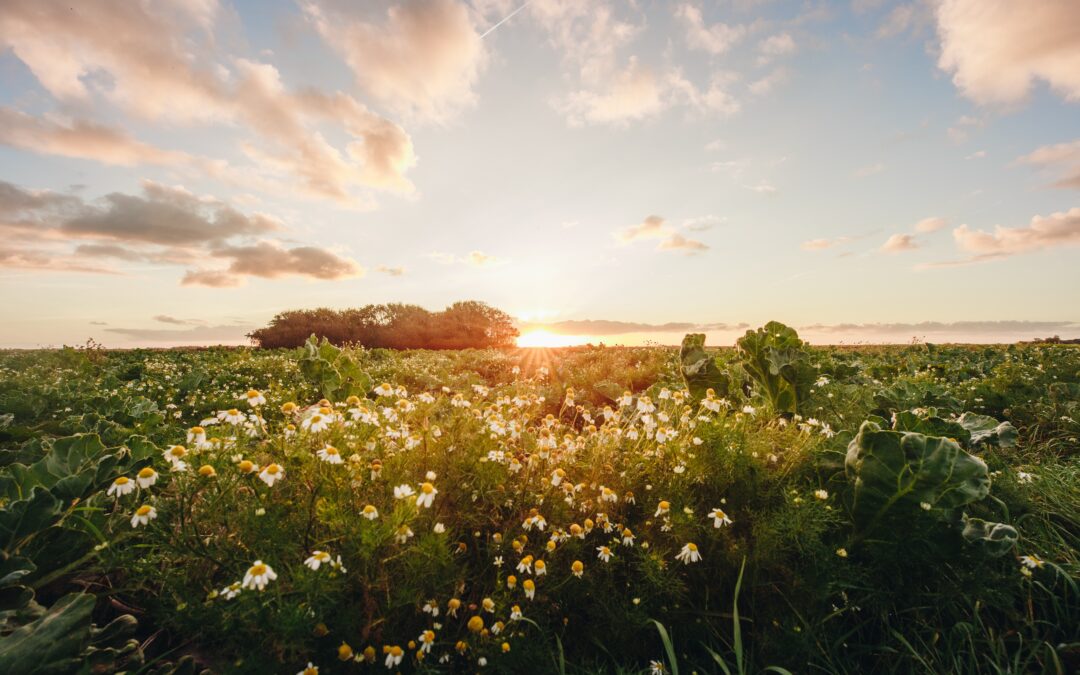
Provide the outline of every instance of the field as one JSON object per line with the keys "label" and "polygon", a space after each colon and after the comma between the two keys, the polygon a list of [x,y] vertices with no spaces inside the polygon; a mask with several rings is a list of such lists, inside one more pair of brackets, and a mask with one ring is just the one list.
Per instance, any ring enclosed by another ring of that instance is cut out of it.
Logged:
{"label": "field", "polygon": [[740,339],[737,348],[710,349],[690,335],[681,347],[434,351],[344,350],[314,342],[295,350],[232,349],[116,351],[87,347],[0,354],[0,672],[209,672],[295,673],[430,672],[555,673],[1067,673],[1080,667],[1080,348],[1059,345],[812,348],[777,323]]}

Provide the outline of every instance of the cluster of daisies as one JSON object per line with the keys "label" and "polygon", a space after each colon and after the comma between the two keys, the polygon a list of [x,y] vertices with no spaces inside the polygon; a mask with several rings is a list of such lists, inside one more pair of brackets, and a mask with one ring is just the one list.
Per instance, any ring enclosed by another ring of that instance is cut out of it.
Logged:
{"label": "cluster of daisies", "polygon": [[[372,522],[397,503],[407,503],[413,515],[393,529],[392,543],[406,546],[414,536],[409,519],[436,506],[440,493],[432,470],[415,483],[384,480],[384,466],[406,453],[460,453],[455,443],[472,438],[472,460],[496,469],[521,489],[505,506],[521,508],[523,517],[490,534],[494,564],[508,596],[500,609],[492,598],[483,598],[472,616],[465,617],[463,599],[425,599],[420,607],[429,625],[415,640],[383,647],[383,664],[395,669],[409,653],[417,660],[433,658],[443,662],[478,648],[467,639],[440,640],[446,619],[460,619],[459,631],[483,640],[473,658],[480,665],[486,654],[510,651],[511,627],[523,620],[522,606],[536,601],[548,574],[579,581],[588,575],[588,551],[594,552],[593,564],[609,565],[630,549],[650,550],[653,543],[664,543],[673,561],[689,567],[705,559],[697,542],[674,536],[727,528],[734,522],[723,503],[700,516],[688,505],[674,511],[668,499],[656,500],[655,507],[639,508],[630,485],[618,485],[626,474],[613,467],[631,458],[648,458],[676,478],[686,472],[703,441],[698,432],[709,425],[735,423],[754,416],[754,409],[738,410],[711,390],[696,403],[686,390],[658,389],[652,396],[627,392],[599,411],[579,404],[573,389],[566,389],[558,414],[541,415],[546,399],[530,386],[493,390],[477,383],[467,392],[438,391],[410,395],[404,387],[383,383],[367,397],[351,396],[339,403],[323,400],[307,407],[288,401],[269,414],[266,396],[256,389],[246,392],[237,408],[222,410],[187,431],[184,442],[162,451],[162,471],[212,482],[224,470],[266,484],[264,496],[272,499],[299,447],[331,474],[338,472],[371,499],[356,515]],[[260,593],[279,580],[271,564],[255,559],[240,579],[208,594],[228,602],[247,592]],[[160,474],[149,466],[132,478],[119,476],[108,491],[118,499],[154,485]],[[342,556],[314,549],[302,563],[314,573],[347,574]],[[339,657],[374,663],[378,654],[371,645],[358,652],[343,642]],[[285,453],[260,465],[242,451],[262,441],[261,450]],[[134,511],[132,527],[147,526],[158,514],[147,502]],[[796,421],[801,433],[832,433],[814,420]],[[597,462],[604,462],[608,485],[597,482]],[[643,516],[645,531],[635,532],[628,521]],[[447,525],[435,521],[432,531],[443,534]],[[216,458],[218,467],[198,460],[205,456]],[[510,555],[518,560],[501,575]],[[455,429],[445,436],[439,424]]]}

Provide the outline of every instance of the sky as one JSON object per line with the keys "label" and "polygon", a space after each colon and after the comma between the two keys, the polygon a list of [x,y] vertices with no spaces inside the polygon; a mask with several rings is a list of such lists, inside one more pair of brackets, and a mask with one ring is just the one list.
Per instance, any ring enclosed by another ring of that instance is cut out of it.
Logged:
{"label": "sky", "polygon": [[413,0],[395,3],[336,0],[0,0],[0,347],[57,346],[95,340],[109,347],[246,342],[243,335],[283,310],[407,301],[433,310],[470,298],[500,307],[551,342],[673,343],[689,330],[707,332],[711,344],[728,344],[748,328],[779,319],[814,342],[1007,341],[1053,335],[1080,337],[1080,4],[1074,0],[734,0],[675,2],[639,0]]}

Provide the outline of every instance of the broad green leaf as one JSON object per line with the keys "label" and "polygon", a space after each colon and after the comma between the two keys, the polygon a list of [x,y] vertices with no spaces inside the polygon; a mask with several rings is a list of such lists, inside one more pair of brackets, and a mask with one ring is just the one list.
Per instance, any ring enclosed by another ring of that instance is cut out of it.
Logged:
{"label": "broad green leaf", "polygon": [[706,352],[704,347],[705,339],[705,334],[687,334],[683,339],[680,353],[681,369],[684,380],[692,396],[697,399],[704,398],[708,389],[713,389],[715,394],[720,397],[727,397],[729,393],[729,382],[727,376],[716,364],[714,357]]}
{"label": "broad green leaf", "polygon": [[1019,537],[1017,530],[1009,525],[987,521],[977,518],[971,518],[965,517],[962,535],[965,540],[980,546],[990,555],[996,557],[1004,555],[1013,549]]}
{"label": "broad green leaf", "polygon": [[81,663],[81,655],[90,638],[91,615],[95,602],[93,595],[78,593],[65,596],[58,601],[40,618],[15,630],[0,639],[0,672],[30,675],[70,673]]}

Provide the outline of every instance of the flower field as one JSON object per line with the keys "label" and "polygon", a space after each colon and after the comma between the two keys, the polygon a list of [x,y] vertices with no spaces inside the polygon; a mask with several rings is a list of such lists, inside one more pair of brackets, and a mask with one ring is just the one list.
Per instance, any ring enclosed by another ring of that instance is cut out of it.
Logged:
{"label": "flower field", "polygon": [[692,334],[679,347],[431,351],[345,350],[312,341],[296,350],[225,349],[110,352],[93,347],[0,354],[0,672],[265,673],[464,672],[519,673],[1068,673],[1080,668],[1080,349],[1065,345],[808,347],[785,325],[771,323],[741,338],[735,348],[711,349]]}

